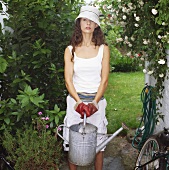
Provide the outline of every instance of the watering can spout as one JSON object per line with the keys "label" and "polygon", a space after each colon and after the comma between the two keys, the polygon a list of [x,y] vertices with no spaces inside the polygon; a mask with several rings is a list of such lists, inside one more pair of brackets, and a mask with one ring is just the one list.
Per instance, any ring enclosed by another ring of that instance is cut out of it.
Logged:
{"label": "watering can spout", "polygon": [[101,148],[102,149],[115,137],[124,129],[129,130],[129,128],[123,123],[122,122],[122,127],[119,129],[104,141],[99,145],[96,147],[96,155],[100,150],[101,152]]}

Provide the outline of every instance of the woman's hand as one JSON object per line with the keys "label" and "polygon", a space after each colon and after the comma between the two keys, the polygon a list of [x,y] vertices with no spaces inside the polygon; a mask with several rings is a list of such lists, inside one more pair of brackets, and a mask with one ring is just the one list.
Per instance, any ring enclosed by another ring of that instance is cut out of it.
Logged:
{"label": "woman's hand", "polygon": [[79,101],[79,103],[78,101],[74,107],[75,111],[79,113],[80,114],[82,119],[84,118],[84,114],[86,113],[86,117],[89,117],[91,115],[89,109],[88,105],[85,104],[81,101]]}
{"label": "woman's hand", "polygon": [[98,106],[97,102],[93,100],[92,102],[88,104],[89,112],[90,112],[90,116],[94,114],[94,113],[98,111]]}

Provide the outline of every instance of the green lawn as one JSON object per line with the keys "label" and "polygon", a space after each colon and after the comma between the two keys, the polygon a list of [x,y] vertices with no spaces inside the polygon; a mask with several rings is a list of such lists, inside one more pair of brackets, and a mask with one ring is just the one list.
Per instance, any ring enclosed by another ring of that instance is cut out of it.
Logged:
{"label": "green lawn", "polygon": [[144,74],[141,72],[132,72],[130,73],[110,73],[109,80],[109,84],[105,94],[105,98],[107,99],[107,107],[106,111],[107,117],[109,123],[108,126],[108,133],[112,133],[116,130],[121,127],[121,123],[123,122],[130,128],[137,128],[140,122],[140,117],[142,114],[142,103],[140,97],[141,92],[144,87]]}

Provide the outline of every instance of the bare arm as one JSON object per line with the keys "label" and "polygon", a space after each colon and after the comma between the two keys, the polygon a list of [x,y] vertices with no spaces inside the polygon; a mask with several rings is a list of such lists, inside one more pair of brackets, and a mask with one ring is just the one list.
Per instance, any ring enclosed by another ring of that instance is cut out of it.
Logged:
{"label": "bare arm", "polygon": [[70,95],[74,98],[77,103],[78,101],[79,103],[80,99],[74,87],[73,82],[73,65],[74,65],[73,61],[71,61],[72,56],[68,47],[65,49],[64,58],[64,74],[66,87]]}
{"label": "bare arm", "polygon": [[103,56],[102,65],[101,80],[101,82],[96,95],[94,100],[98,103],[102,96],[103,96],[108,84],[109,71],[110,71],[109,67],[111,66],[109,66],[110,56],[109,47],[105,45],[104,48]]}

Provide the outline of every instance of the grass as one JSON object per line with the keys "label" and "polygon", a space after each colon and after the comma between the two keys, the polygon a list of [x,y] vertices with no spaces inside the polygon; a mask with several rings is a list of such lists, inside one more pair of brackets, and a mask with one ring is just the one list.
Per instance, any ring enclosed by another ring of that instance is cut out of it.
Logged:
{"label": "grass", "polygon": [[140,119],[139,119],[142,115],[142,103],[140,97],[141,92],[144,86],[144,74],[141,72],[122,73],[118,72],[120,73],[110,73],[109,80],[109,84],[105,94],[105,97],[107,101],[107,104],[106,113],[109,124],[108,125],[108,133],[112,133],[114,132],[121,127],[121,123],[123,122],[130,128],[134,129],[138,127],[140,122]]}

